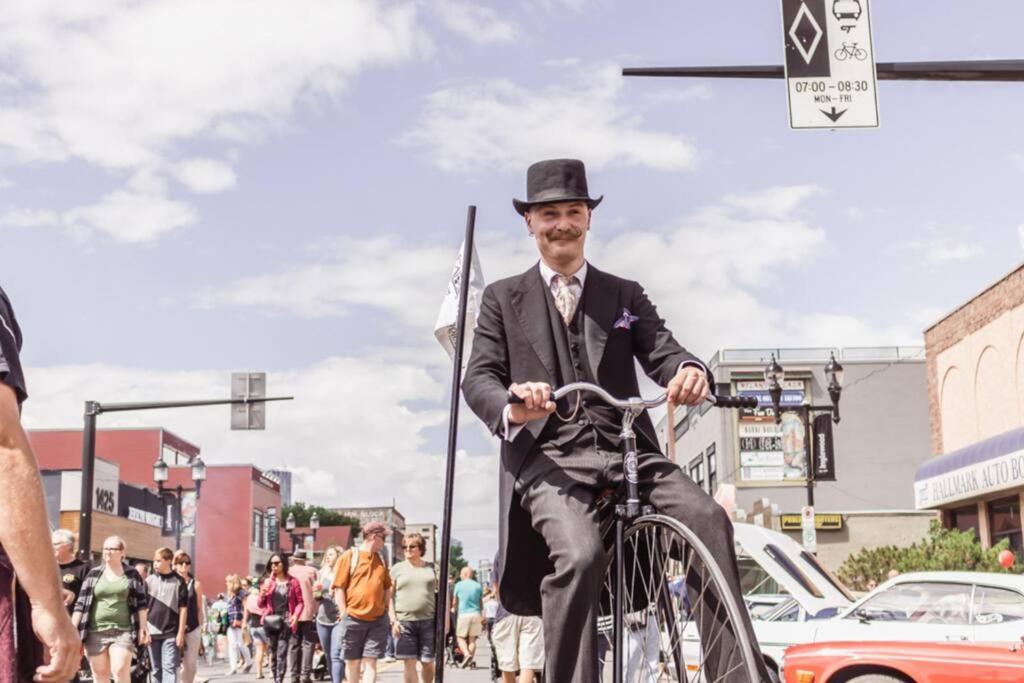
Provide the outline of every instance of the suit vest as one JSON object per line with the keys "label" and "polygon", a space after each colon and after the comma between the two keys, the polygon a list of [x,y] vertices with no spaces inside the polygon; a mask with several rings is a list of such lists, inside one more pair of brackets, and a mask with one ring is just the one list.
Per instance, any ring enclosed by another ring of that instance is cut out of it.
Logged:
{"label": "suit vest", "polygon": [[[621,414],[593,394],[581,394],[580,408],[569,423],[558,417],[571,415],[576,405],[577,395],[571,394],[557,403],[557,414],[550,416],[537,441],[540,451],[553,456],[566,455],[577,449],[592,450],[596,448],[618,451],[621,426]],[[585,285],[572,320],[566,325],[556,307],[549,286],[545,284],[545,298],[550,325],[550,331],[556,352],[558,387],[574,382],[586,382],[597,383],[591,371],[589,354],[583,329],[584,308],[588,292]]]}

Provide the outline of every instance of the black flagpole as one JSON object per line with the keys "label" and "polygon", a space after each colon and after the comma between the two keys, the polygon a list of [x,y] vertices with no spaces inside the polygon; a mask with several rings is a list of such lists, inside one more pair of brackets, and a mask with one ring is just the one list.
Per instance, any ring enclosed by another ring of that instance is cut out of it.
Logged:
{"label": "black flagpole", "polygon": [[444,508],[441,538],[441,560],[438,578],[439,583],[435,607],[435,682],[440,683],[444,682],[445,638],[449,611],[448,580],[450,553],[454,474],[455,470],[458,420],[463,350],[465,335],[465,323],[472,264],[473,243],[476,207],[470,204],[467,211],[467,219],[460,276],[456,339],[454,347],[454,357],[447,460],[444,495]]}

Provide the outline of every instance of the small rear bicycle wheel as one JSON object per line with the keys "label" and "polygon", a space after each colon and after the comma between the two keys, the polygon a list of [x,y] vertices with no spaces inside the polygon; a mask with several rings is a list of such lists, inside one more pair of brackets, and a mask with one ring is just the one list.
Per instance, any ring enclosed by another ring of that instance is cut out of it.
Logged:
{"label": "small rear bicycle wheel", "polygon": [[[715,563],[708,549],[690,529],[673,518],[657,514],[640,516],[624,530],[623,543],[622,631],[622,643],[612,644],[622,648],[623,680],[627,683],[683,682],[724,683],[760,681],[759,659],[748,632],[743,626],[743,608],[729,590],[723,572]],[[610,551],[600,609],[602,615],[613,615],[616,574],[614,543]],[[610,681],[613,667],[605,665],[604,680]]]}

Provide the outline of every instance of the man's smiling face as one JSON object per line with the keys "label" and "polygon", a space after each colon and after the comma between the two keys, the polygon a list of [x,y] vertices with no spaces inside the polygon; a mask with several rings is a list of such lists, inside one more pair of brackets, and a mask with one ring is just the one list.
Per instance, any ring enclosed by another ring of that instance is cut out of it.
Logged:
{"label": "man's smiling face", "polygon": [[553,265],[570,263],[583,257],[585,239],[590,226],[591,210],[584,201],[568,201],[536,205],[524,214],[530,232],[535,238],[539,251],[546,262]]}

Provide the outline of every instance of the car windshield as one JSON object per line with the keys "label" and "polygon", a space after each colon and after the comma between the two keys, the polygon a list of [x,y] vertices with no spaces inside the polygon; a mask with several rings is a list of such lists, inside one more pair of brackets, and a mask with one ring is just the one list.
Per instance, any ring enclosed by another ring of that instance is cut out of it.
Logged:
{"label": "car windshield", "polygon": [[874,621],[891,621],[946,624],[968,624],[970,620],[970,610],[972,586],[968,584],[933,582],[908,582],[894,585],[870,598],[846,617]]}
{"label": "car windshield", "polygon": [[763,616],[764,621],[783,622],[792,622],[799,621],[800,613],[800,608],[798,603],[795,599],[791,599],[776,607],[773,611]]}

